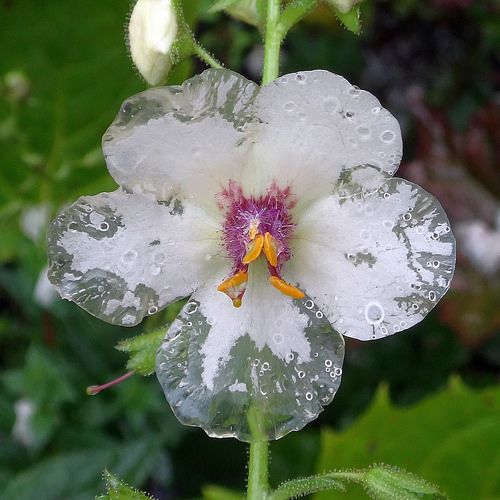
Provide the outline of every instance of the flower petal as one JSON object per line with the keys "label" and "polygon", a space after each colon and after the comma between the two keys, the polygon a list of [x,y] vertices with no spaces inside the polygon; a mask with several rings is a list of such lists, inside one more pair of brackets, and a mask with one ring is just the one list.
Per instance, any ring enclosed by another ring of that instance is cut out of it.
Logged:
{"label": "flower petal", "polygon": [[280,183],[293,182],[294,193],[304,200],[304,194],[310,199],[327,190],[336,182],[342,172],[360,165],[371,165],[382,171],[392,174],[398,167],[402,153],[402,139],[398,122],[388,111],[381,107],[380,102],[370,93],[353,86],[344,78],[326,71],[319,70],[284,75],[263,88],[256,98],[254,105],[257,115],[262,123],[259,127],[259,133],[254,152],[256,168],[260,168],[259,182],[264,186],[269,186],[275,179]]}
{"label": "flower petal", "polygon": [[214,203],[214,195],[221,191],[221,186],[226,187],[229,178],[238,181],[248,148],[243,138],[243,127],[250,119],[249,102],[258,88],[256,84],[231,71],[211,69],[186,81],[182,86],[154,88],[133,96],[124,102],[115,120],[103,137],[103,148],[110,173],[119,184],[128,190],[152,192],[159,199],[166,199],[180,191],[189,195],[200,203]]}
{"label": "flower petal", "polygon": [[378,190],[361,193],[357,184],[343,185],[344,197],[330,196],[311,205],[299,221],[294,240],[293,256],[286,270],[287,276],[296,282],[313,299],[339,332],[363,341],[387,336],[410,327],[422,320],[449,288],[455,265],[455,241],[446,215],[436,199],[418,186],[402,179],[388,178]]}
{"label": "flower petal", "polygon": [[196,292],[171,327],[158,353],[156,373],[170,404],[178,419],[184,424],[202,427],[210,436],[235,437],[246,442],[252,439],[247,413],[258,410],[261,418],[261,431],[270,439],[276,439],[291,431],[300,429],[322,411],[322,406],[330,403],[340,383],[344,348],[343,337],[333,330],[321,311],[314,307],[311,300],[295,301],[281,294],[267,283],[264,268],[258,270],[260,262],[251,267],[251,274],[241,308],[235,309],[224,295],[216,291],[216,283],[204,286]]}
{"label": "flower petal", "polygon": [[132,326],[140,322],[145,315],[154,313],[176,299],[190,294],[207,273],[211,272],[213,264],[209,266],[206,259],[213,256],[212,263],[218,261],[219,244],[217,238],[218,225],[201,210],[191,204],[174,199],[169,203],[159,202],[145,195],[131,194],[118,190],[114,192],[81,198],[55,219],[49,230],[49,278],[63,297],[73,301],[95,316],[111,323],[127,326]]}

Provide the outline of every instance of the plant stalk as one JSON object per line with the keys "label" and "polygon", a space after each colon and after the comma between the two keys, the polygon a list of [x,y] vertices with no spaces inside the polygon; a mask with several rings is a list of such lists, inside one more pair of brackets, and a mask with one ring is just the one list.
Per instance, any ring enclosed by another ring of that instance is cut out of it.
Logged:
{"label": "plant stalk", "polygon": [[277,78],[279,74],[279,69],[280,49],[282,38],[280,23],[281,4],[281,0],[268,0],[264,44],[264,63],[262,81],[262,85],[266,85]]}

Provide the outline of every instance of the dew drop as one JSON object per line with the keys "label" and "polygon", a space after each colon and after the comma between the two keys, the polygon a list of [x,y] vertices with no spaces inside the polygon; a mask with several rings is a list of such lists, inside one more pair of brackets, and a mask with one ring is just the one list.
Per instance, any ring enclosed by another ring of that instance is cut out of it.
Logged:
{"label": "dew drop", "polygon": [[380,140],[385,143],[388,144],[390,144],[394,142],[395,138],[396,137],[394,132],[390,130],[385,130],[380,136]]}
{"label": "dew drop", "polygon": [[323,102],[323,108],[326,112],[331,113],[337,112],[340,107],[340,101],[335,97],[327,97]]}
{"label": "dew drop", "polygon": [[326,367],[331,367],[332,365],[332,361],[330,359],[326,359],[324,363]]}
{"label": "dew drop", "polygon": [[135,261],[137,257],[138,253],[134,250],[127,250],[122,254],[121,259],[123,263],[131,263]]}
{"label": "dew drop", "polygon": [[151,314],[155,314],[158,310],[159,309],[155,306],[150,306],[148,310],[148,314],[153,315]]}
{"label": "dew drop", "polygon": [[305,372],[303,371],[298,371],[297,374],[300,379],[303,379],[305,376]]}
{"label": "dew drop", "polygon": [[152,276],[156,276],[160,274],[161,270],[161,268],[157,266],[152,266],[150,272]]}
{"label": "dew drop", "polygon": [[385,314],[384,310],[381,304],[375,301],[372,301],[367,304],[364,312],[367,323],[374,325],[379,324],[383,321]]}
{"label": "dew drop", "polygon": [[106,222],[102,222],[99,227],[99,230],[102,231],[107,231],[109,228],[109,224]]}
{"label": "dew drop", "polygon": [[356,130],[357,133],[361,140],[368,140],[371,136],[371,132],[369,128],[365,126],[359,126]]}
{"label": "dew drop", "polygon": [[310,310],[313,309],[314,305],[314,302],[311,300],[307,300],[305,303],[305,307]]}
{"label": "dew drop", "polygon": [[283,335],[278,333],[273,336],[273,342],[277,345],[279,345],[283,343],[284,339]]}
{"label": "dew drop", "polygon": [[196,313],[198,309],[198,304],[195,302],[189,302],[186,306],[186,313],[189,315]]}
{"label": "dew drop", "polygon": [[315,315],[317,317],[315,318],[322,319],[324,315],[323,316],[323,312],[319,311],[317,311]]}
{"label": "dew drop", "polygon": [[359,87],[355,86],[353,86],[349,88],[348,93],[351,97],[357,97],[359,96],[361,91],[360,91]]}
{"label": "dew drop", "polygon": [[307,392],[305,396],[307,401],[312,401],[313,397],[313,394],[311,392]]}
{"label": "dew drop", "polygon": [[268,362],[264,362],[261,367],[262,370],[265,371],[269,370],[270,366]]}
{"label": "dew drop", "polygon": [[340,367],[336,367],[334,370],[334,374],[337,376],[343,375],[342,374],[342,369]]}
{"label": "dew drop", "polygon": [[294,354],[292,353],[287,353],[286,355],[286,359],[289,363],[290,362],[294,360]]}
{"label": "dew drop", "polygon": [[76,232],[78,228],[78,224],[77,223],[73,221],[74,222],[70,222],[67,227],[69,231]]}
{"label": "dew drop", "polygon": [[163,263],[166,259],[166,255],[162,252],[158,252],[156,253],[155,253],[153,258],[155,262],[159,264]]}
{"label": "dew drop", "polygon": [[371,111],[373,115],[374,114],[378,114],[380,112],[381,108],[378,106],[374,106],[376,107],[373,107]]}
{"label": "dew drop", "polygon": [[429,291],[428,295],[429,299],[429,300],[434,301],[435,301],[437,297],[436,298],[436,293],[433,291]]}
{"label": "dew drop", "polygon": [[412,215],[408,212],[403,215],[403,220],[408,221],[412,218]]}

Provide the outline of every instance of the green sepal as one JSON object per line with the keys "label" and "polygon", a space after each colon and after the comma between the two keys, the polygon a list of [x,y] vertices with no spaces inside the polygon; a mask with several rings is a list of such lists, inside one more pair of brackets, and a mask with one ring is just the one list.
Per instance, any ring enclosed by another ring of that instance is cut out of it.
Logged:
{"label": "green sepal", "polygon": [[338,18],[345,27],[353,33],[358,35],[361,31],[360,9],[359,6],[355,6],[349,11],[345,13],[342,12],[337,9],[335,9],[336,14]]}
{"label": "green sepal", "polygon": [[335,473],[327,473],[303,478],[299,478],[287,481],[283,483],[269,495],[268,500],[286,500],[300,497],[318,492],[335,490],[345,492],[345,487],[343,483],[335,477]]}
{"label": "green sepal", "polygon": [[319,0],[295,0],[286,6],[280,16],[280,26],[282,33],[282,39],[286,34],[286,33],[317,5]]}
{"label": "green sepal", "polygon": [[122,340],[115,348],[121,351],[129,353],[130,357],[127,363],[127,369],[132,370],[140,375],[147,376],[152,374],[155,370],[155,365],[156,353],[161,342],[165,336],[168,327],[164,326],[156,329],[149,333],[144,334],[128,339]]}
{"label": "green sepal", "polygon": [[428,499],[436,500],[448,498],[438,488],[425,480],[400,468],[382,464],[372,466],[364,472],[363,478],[362,482],[368,494],[373,498],[377,500],[384,500],[388,498],[397,498],[403,500],[409,500]]}
{"label": "green sepal", "polygon": [[137,490],[129,486],[110,473],[106,469],[103,473],[103,479],[106,484],[106,493],[97,497],[96,500],[150,500],[154,498],[146,493]]}
{"label": "green sepal", "polygon": [[209,8],[207,12],[211,14],[219,12],[223,10],[240,1],[241,0],[215,0],[215,1]]}

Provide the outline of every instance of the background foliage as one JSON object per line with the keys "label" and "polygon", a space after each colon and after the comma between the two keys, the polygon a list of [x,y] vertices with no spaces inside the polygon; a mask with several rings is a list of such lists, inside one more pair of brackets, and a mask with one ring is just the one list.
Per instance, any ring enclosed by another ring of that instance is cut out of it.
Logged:
{"label": "background foliage", "polygon": [[[201,430],[184,428],[172,416],[154,377],[135,376],[111,390],[94,397],[85,395],[85,386],[101,383],[124,373],[128,355],[113,348],[119,341],[156,328],[163,318],[152,318],[140,328],[129,330],[109,326],[55,297],[43,283],[46,223],[65,205],[81,195],[115,189],[103,163],[99,140],[125,97],[146,87],[132,68],[122,37],[130,6],[128,0],[0,0],[0,486],[0,499],[88,499],[103,491],[102,471],[106,468],[115,476],[162,499],[191,498],[234,498],[234,494],[208,483],[243,490],[246,458],[244,446],[236,441],[208,439]],[[500,175],[497,162],[500,149],[500,41],[499,4],[494,0],[400,0],[363,3],[361,33],[358,37],[343,29],[328,6],[323,3],[289,34],[284,47],[282,72],[321,68],[337,72],[374,93],[401,121],[405,138],[405,159],[398,174],[416,181],[438,196],[452,219],[460,250],[457,273],[451,293],[428,319],[405,334],[374,343],[349,342],[342,384],[337,397],[316,422],[272,445],[271,475],[275,484],[292,477],[342,467],[364,467],[376,461],[400,466],[442,486],[454,499],[500,499],[500,393],[498,389],[500,358],[500,250]],[[185,2],[186,18],[203,44],[228,66],[258,81],[262,56],[258,31],[221,13],[207,13],[212,1]],[[169,80],[175,84],[203,68],[203,63],[192,60],[177,65]],[[351,486],[348,498],[358,498],[362,491]],[[121,343],[122,351],[134,351],[134,344]],[[162,320],[172,319],[176,311],[170,309]],[[319,498],[338,498],[333,493]]]}

